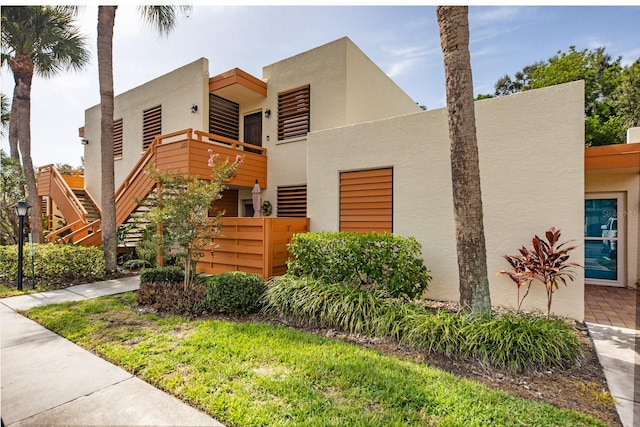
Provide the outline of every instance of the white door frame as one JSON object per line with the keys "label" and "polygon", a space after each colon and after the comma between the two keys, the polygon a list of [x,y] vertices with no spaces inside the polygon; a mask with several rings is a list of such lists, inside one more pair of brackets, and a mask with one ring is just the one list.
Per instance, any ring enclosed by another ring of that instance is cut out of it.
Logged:
{"label": "white door frame", "polygon": [[625,287],[626,285],[627,262],[626,257],[626,214],[626,192],[591,192],[585,194],[585,200],[612,199],[616,199],[617,203],[616,213],[617,219],[617,237],[614,239],[608,239],[600,237],[586,237],[586,211],[584,220],[585,222],[585,241],[598,241],[603,240],[614,241],[617,245],[617,255],[616,259],[617,271],[617,280],[594,279],[585,277],[585,284],[589,284],[610,286]]}

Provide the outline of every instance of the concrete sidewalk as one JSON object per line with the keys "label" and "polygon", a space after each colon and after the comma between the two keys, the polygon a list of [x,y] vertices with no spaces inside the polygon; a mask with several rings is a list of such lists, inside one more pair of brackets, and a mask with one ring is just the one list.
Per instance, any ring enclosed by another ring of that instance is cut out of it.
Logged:
{"label": "concrete sidewalk", "polygon": [[640,425],[640,342],[640,331],[632,329],[598,324],[587,322],[586,324],[593,342],[611,394],[614,399],[619,416],[624,427],[632,427]]}
{"label": "concrete sidewalk", "polygon": [[139,285],[139,276],[76,286],[60,290],[0,299],[0,332],[1,398],[0,415],[5,427],[30,426],[116,426],[223,426],[219,422],[76,345],[17,313],[16,310],[26,310],[32,307],[58,302],[79,300],[120,293],[137,289]]}

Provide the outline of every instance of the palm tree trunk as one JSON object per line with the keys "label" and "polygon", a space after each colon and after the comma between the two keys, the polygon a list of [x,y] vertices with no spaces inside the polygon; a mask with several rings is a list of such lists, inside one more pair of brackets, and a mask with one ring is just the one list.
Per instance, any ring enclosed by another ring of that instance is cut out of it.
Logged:
{"label": "palm tree trunk", "polygon": [[453,197],[459,278],[460,302],[462,306],[477,311],[487,312],[491,311],[490,292],[487,271],[478,152],[475,119],[472,76],[468,45],[469,41],[468,8],[459,6],[437,6],[437,16],[444,61],[449,132],[451,144],[451,162]]}
{"label": "palm tree trunk", "polygon": [[19,149],[22,160],[23,170],[27,186],[27,193],[28,202],[32,207],[29,212],[29,222],[34,243],[42,243],[43,239],[43,233],[40,202],[37,192],[35,172],[31,155],[30,112],[30,104],[31,86],[34,69],[33,61],[25,58],[14,58],[12,66],[15,84],[14,93],[14,101],[15,107],[12,106],[12,110],[19,115],[11,121],[17,121],[17,133]]}
{"label": "palm tree trunk", "polygon": [[[18,126],[19,121],[17,118],[19,116],[19,112],[17,106],[20,104],[17,100],[17,92],[14,87],[13,99],[12,101],[10,117],[16,117],[15,120],[9,120],[9,133],[10,155],[10,159],[15,159],[18,165],[21,164],[19,151],[19,147]],[[24,181],[20,185],[20,190],[23,195],[27,195],[27,192]]]}
{"label": "palm tree trunk", "polygon": [[[9,134],[10,156],[13,159],[19,159],[18,138],[18,131],[17,120],[9,120]],[[17,107],[17,92],[14,88],[13,98],[11,108],[11,117],[17,117],[16,105]]]}
{"label": "palm tree trunk", "polygon": [[114,273],[117,268],[117,235],[116,224],[115,191],[113,143],[113,131],[114,125],[113,121],[114,101],[112,53],[113,31],[117,6],[99,6],[97,34],[97,43],[101,112],[101,176],[102,180],[101,193],[101,209],[102,241],[107,273]]}

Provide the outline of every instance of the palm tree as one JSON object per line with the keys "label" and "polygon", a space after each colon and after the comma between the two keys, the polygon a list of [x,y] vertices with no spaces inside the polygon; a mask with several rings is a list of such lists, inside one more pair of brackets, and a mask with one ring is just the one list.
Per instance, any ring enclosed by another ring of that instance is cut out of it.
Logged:
{"label": "palm tree", "polygon": [[10,137],[16,137],[26,181],[29,202],[33,207],[30,212],[30,223],[34,241],[39,243],[43,240],[42,231],[41,212],[37,194],[35,174],[31,154],[30,112],[31,102],[31,87],[34,74],[45,77],[50,77],[57,74],[63,69],[72,69],[79,70],[88,64],[90,58],[85,39],[79,32],[78,28],[72,25],[74,15],[63,8],[42,6],[3,6],[1,11],[2,19],[2,65],[7,64],[13,73],[15,84],[10,124]]}
{"label": "palm tree", "polygon": [[[114,25],[117,6],[99,6],[98,14],[97,41],[101,113],[101,175],[102,179],[101,192],[101,205],[102,241],[106,268],[108,272],[115,272],[117,267],[117,240],[113,143],[113,122],[114,100],[112,46]],[[176,25],[178,13],[188,13],[192,8],[188,6],[142,6],[137,8],[145,21],[155,27],[162,34],[168,34]]]}
{"label": "palm tree", "polygon": [[4,93],[0,94],[1,116],[0,135],[4,136],[7,129],[8,129],[10,117],[8,97]]}
{"label": "palm tree", "polygon": [[474,311],[490,312],[491,306],[487,269],[477,142],[475,119],[472,76],[468,46],[469,42],[468,6],[438,6],[436,10],[444,62],[449,132],[451,147],[451,162],[454,214],[459,278],[460,300],[461,305]]}

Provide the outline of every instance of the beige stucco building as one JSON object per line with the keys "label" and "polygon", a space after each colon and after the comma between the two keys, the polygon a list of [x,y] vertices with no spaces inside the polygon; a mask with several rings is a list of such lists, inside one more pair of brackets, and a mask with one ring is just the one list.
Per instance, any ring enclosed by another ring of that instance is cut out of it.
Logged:
{"label": "beige stucco building", "polygon": [[[142,159],[155,149],[167,168],[197,162],[195,148],[183,156],[176,150],[206,143],[243,152],[255,171],[263,199],[273,204],[272,217],[306,217],[310,230],[386,231],[417,238],[422,245],[425,263],[434,275],[427,296],[435,299],[458,300],[458,283],[446,109],[424,111],[346,37],[264,67],[260,79],[237,69],[210,78],[205,57],[115,97],[115,185],[129,185]],[[595,279],[596,283],[636,287],[638,276],[638,208],[639,180],[637,168],[585,168],[583,82],[576,82],[518,94],[475,102],[488,266],[493,305],[516,306],[516,289],[512,282],[495,272],[508,267],[503,258],[551,227],[562,229],[562,240],[572,240],[578,247],[571,259],[589,268],[576,270],[576,280],[556,292],[552,309],[556,314],[583,320],[585,278],[601,267],[608,269],[617,246],[617,277]],[[85,188],[100,204],[100,110],[97,105],[87,110],[81,133],[85,140]],[[228,215],[240,217],[253,217],[251,180],[232,182],[223,199]],[[525,301],[525,308],[546,310],[546,294],[540,284]],[[156,136],[186,130],[187,138],[178,143],[167,137],[145,152]],[[604,230],[609,217],[624,222],[619,235],[612,236],[613,224]],[[586,251],[596,246],[609,249],[606,255]],[[600,217],[590,216],[594,203],[598,203]],[[598,197],[609,202],[590,202]]]}
{"label": "beige stucco building", "polygon": [[[246,120],[251,116],[260,118],[260,132],[258,144],[269,151],[268,182],[276,184],[263,188],[263,198],[275,200],[277,186],[306,184],[306,132],[298,137],[278,138],[278,94],[308,86],[309,109],[312,113],[308,125],[310,131],[332,128],[420,111],[419,106],[346,37],[265,67],[262,78],[258,79],[237,69],[209,78],[208,60],[203,58],[117,96],[115,100],[114,120],[122,120],[122,155],[115,156],[115,179],[117,188],[137,162],[143,150],[144,113],[151,109],[161,107],[161,135],[187,128],[220,134],[220,127],[211,122],[211,96],[215,97],[216,102],[225,102],[224,108],[235,108],[232,127],[238,140],[246,141]],[[100,202],[100,106],[96,105],[85,112],[84,138],[91,142],[85,146],[85,177],[87,190]],[[251,200],[251,189],[239,189],[239,200]],[[227,137],[235,134],[225,127]],[[192,106],[198,107],[193,113]]]}
{"label": "beige stucco building", "polygon": [[[475,103],[488,266],[493,304],[514,307],[516,303],[515,286],[511,281],[494,273],[508,266],[501,256],[515,253],[536,234],[542,235],[551,226],[562,229],[563,239],[581,241],[583,231],[583,165],[584,133],[583,110],[584,89],[582,81]],[[433,278],[428,294],[433,299],[458,300],[458,281],[449,151],[449,141],[446,109],[440,109],[310,133],[308,145],[308,170],[308,211],[313,230],[336,230],[341,227],[339,185],[343,173],[366,169],[390,169],[392,173],[392,224],[394,233],[415,237],[421,242],[426,265],[432,270]],[[553,308],[556,313],[578,319],[583,317],[584,283],[579,269],[576,281],[555,293]],[[544,308],[546,295],[542,286],[535,287],[524,303],[529,308]],[[583,253],[577,250],[571,259],[583,264]]]}

